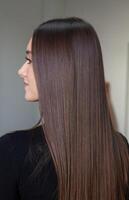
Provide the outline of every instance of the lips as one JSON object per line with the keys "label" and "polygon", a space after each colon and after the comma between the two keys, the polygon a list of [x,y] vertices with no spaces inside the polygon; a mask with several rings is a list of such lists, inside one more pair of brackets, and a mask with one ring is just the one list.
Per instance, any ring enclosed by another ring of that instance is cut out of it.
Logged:
{"label": "lips", "polygon": [[26,85],[28,85],[28,83],[26,82],[23,83]]}

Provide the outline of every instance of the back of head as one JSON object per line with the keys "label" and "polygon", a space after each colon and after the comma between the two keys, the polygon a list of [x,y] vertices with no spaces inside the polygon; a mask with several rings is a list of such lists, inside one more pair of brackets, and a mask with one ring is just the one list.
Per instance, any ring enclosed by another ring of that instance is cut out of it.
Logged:
{"label": "back of head", "polygon": [[32,54],[34,70],[39,93],[39,97],[40,111],[43,115],[45,124],[43,126],[45,136],[54,162],[55,168],[58,178],[59,196],[59,200],[125,200],[125,192],[127,185],[128,177],[127,177],[129,161],[127,147],[120,139],[115,143],[116,134],[113,128],[107,103],[104,76],[102,55],[99,40],[95,30],[90,24],[81,19],[74,17],[66,18],[50,20],[42,24],[34,31],[32,43]]}

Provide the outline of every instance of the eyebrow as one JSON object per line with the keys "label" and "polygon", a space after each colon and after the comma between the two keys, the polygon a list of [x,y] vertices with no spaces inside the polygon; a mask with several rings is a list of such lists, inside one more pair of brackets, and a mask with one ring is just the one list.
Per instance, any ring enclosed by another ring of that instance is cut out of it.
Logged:
{"label": "eyebrow", "polygon": [[26,49],[26,53],[27,55],[33,53],[31,51],[27,50]]}

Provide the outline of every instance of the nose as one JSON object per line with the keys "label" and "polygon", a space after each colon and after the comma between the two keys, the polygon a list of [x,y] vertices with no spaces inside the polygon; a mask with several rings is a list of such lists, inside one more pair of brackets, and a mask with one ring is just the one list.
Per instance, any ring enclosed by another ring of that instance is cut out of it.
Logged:
{"label": "nose", "polygon": [[24,63],[22,67],[17,71],[19,72],[17,72],[20,77],[23,78],[27,75],[26,67],[26,63]]}

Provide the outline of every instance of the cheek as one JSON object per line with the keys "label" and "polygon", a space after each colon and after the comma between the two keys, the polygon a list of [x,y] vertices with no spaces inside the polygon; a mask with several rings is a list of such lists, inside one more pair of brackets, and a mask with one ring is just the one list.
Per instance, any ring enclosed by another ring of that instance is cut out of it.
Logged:
{"label": "cheek", "polygon": [[26,100],[31,101],[37,101],[38,99],[38,91],[35,84],[34,83],[30,83],[29,85],[25,87],[25,96]]}
{"label": "cheek", "polygon": [[30,85],[29,89],[30,87],[30,91],[33,97],[34,96],[36,98],[38,98],[38,94],[36,82],[33,70],[32,68],[28,73],[29,77],[29,87]]}
{"label": "cheek", "polygon": [[34,78],[34,74],[32,66],[30,65],[27,72],[27,75],[29,83],[33,83],[35,81]]}
{"label": "cheek", "polygon": [[30,75],[29,76],[31,83],[32,86],[35,87],[36,87],[36,83],[35,76],[33,70],[33,68],[31,68],[29,72]]}

